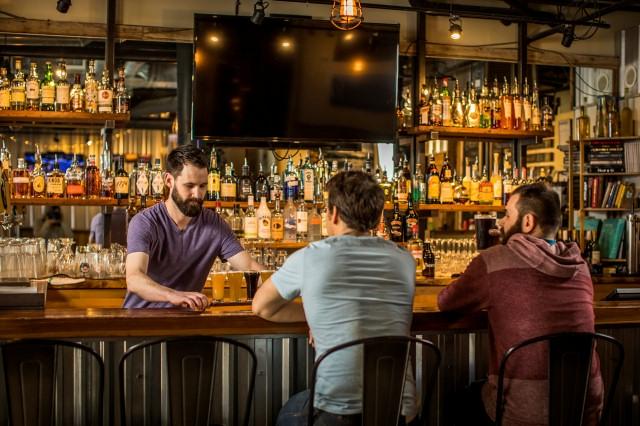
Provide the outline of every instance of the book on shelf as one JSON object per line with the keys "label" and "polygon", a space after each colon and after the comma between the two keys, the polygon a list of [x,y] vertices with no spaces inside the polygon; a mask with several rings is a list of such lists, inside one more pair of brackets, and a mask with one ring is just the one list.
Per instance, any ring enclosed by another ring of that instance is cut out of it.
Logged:
{"label": "book on shelf", "polygon": [[617,207],[624,208],[630,210],[634,207],[634,202],[636,193],[635,188],[635,184],[631,182],[627,182],[625,185],[624,192],[622,195],[619,206]]}
{"label": "book on shelf", "polygon": [[602,224],[602,229],[598,241],[601,251],[601,256],[604,258],[618,258],[621,245],[623,242],[623,237],[625,233],[626,221],[624,218],[606,218]]}
{"label": "book on shelf", "polygon": [[626,143],[624,147],[625,163],[625,167],[627,172],[634,173],[640,173],[640,141],[632,142]]}
{"label": "book on shelf", "polygon": [[588,208],[631,208],[635,194],[635,186],[633,183],[614,179],[604,176],[594,176],[584,180],[583,196],[584,206]]}

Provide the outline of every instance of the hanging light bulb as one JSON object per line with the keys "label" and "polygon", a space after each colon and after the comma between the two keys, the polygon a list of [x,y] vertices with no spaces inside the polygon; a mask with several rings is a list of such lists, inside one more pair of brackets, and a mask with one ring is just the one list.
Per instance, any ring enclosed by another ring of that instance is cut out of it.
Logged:
{"label": "hanging light bulb", "polygon": [[363,16],[361,2],[360,0],[334,0],[331,12],[330,21],[335,27],[341,30],[351,30],[359,26],[363,20]]}
{"label": "hanging light bulb", "polygon": [[461,21],[459,17],[454,15],[450,15],[449,21],[450,23],[449,31],[450,35],[450,38],[454,40],[458,40],[460,39],[462,34],[462,30]]}

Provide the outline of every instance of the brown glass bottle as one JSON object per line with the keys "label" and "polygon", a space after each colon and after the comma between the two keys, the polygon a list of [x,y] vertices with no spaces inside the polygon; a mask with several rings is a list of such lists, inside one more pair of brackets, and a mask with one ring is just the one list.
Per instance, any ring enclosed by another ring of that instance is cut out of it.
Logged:
{"label": "brown glass bottle", "polygon": [[100,171],[96,165],[95,155],[90,155],[89,157],[87,166],[85,172],[85,185],[86,197],[90,199],[95,199],[100,197],[102,187],[101,186],[101,180]]}
{"label": "brown glass bottle", "polygon": [[430,243],[425,241],[423,247],[423,265],[422,276],[429,278],[435,278],[435,265],[436,261],[435,256],[431,248]]}
{"label": "brown glass bottle", "polygon": [[64,174],[60,171],[57,156],[56,154],[54,157],[54,163],[52,171],[47,174],[46,183],[46,189],[47,197],[52,198],[63,198],[65,195],[65,178]]}
{"label": "brown glass bottle", "polygon": [[115,191],[115,198],[120,200],[124,200],[129,198],[129,190],[130,192],[129,183],[129,177],[126,171],[123,166],[124,160],[121,159],[117,161],[116,169],[116,173],[114,181]]}
{"label": "brown glass bottle", "polygon": [[18,158],[18,165],[17,169],[13,170],[12,175],[12,185],[13,189],[12,193],[14,198],[29,198],[31,195],[31,188],[29,172],[25,167],[25,163],[23,158]]}

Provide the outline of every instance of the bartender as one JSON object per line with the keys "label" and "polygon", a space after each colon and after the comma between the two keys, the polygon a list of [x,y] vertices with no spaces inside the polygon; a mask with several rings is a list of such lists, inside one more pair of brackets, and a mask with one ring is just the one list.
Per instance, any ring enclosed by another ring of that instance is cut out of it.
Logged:
{"label": "bartender", "polygon": [[138,213],[131,221],[128,228],[126,270],[127,293],[123,304],[123,308],[159,308],[184,307],[193,310],[204,310],[209,304],[208,298],[201,292],[212,265],[216,257],[226,260],[235,270],[263,270],[263,266],[255,262],[243,248],[226,222],[216,213],[208,209],[203,209],[203,200],[207,185],[207,159],[204,152],[190,143],[174,149],[167,158],[167,171],[163,178],[170,191],[168,199]]}

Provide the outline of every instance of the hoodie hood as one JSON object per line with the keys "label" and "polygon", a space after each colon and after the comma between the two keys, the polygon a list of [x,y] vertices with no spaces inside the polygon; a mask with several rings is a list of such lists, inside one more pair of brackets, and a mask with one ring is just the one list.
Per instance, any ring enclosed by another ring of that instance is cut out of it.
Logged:
{"label": "hoodie hood", "polygon": [[530,235],[518,233],[510,237],[506,246],[527,264],[532,267],[547,275],[560,278],[569,278],[573,276],[587,264],[581,256],[580,250],[576,243],[565,244],[561,242],[551,245],[544,240]]}

